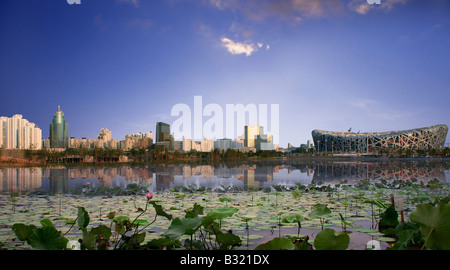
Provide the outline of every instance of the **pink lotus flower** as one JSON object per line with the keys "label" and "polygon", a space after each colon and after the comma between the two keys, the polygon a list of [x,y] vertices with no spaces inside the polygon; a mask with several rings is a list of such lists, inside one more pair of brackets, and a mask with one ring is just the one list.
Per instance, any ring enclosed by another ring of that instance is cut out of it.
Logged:
{"label": "pink lotus flower", "polygon": [[151,193],[147,193],[146,196],[148,200],[151,200],[153,196],[153,194]]}

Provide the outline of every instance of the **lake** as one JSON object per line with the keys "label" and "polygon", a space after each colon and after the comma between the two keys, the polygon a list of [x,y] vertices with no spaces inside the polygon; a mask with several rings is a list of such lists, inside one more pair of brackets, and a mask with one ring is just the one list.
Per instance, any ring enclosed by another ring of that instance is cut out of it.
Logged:
{"label": "lake", "polygon": [[421,159],[338,159],[319,160],[295,159],[248,162],[234,162],[211,164],[191,164],[127,165],[83,166],[21,167],[6,167],[0,168],[0,193],[5,194],[14,191],[25,193],[39,191],[57,193],[69,193],[86,185],[93,187],[118,187],[125,188],[132,183],[136,183],[148,186],[151,192],[160,192],[178,187],[193,188],[207,188],[211,190],[216,190],[230,187],[241,190],[273,189],[278,186],[288,186],[316,184],[332,185],[344,182],[350,184],[367,179],[374,182],[382,180],[406,180],[416,179],[424,182],[435,179],[445,183],[450,182],[450,159]]}
{"label": "lake", "polygon": [[[376,240],[381,242],[381,249],[387,249],[393,240],[377,230],[377,219],[381,210],[358,198],[362,195],[370,199],[377,198],[388,206],[391,196],[402,196],[405,200],[405,219],[420,201],[433,201],[436,194],[442,197],[447,196],[447,191],[421,192],[419,188],[401,190],[395,187],[390,190],[382,188],[378,190],[343,189],[332,194],[325,192],[301,192],[301,196],[296,197],[293,192],[267,192],[291,187],[328,185],[332,186],[343,183],[347,185],[358,184],[360,180],[368,180],[372,183],[416,180],[424,183],[435,179],[444,184],[450,183],[450,160],[438,159],[297,159],[207,164],[115,165],[94,166],[10,167],[0,168],[0,237],[8,249],[29,249],[27,245],[10,238],[12,226],[17,223],[38,225],[43,218],[50,219],[58,230],[66,232],[73,226],[65,221],[76,220],[78,207],[84,207],[90,213],[90,227],[112,222],[104,219],[110,211],[118,211],[119,215],[134,218],[139,214],[135,207],[145,205],[146,196],[94,196],[74,195],[86,186],[94,188],[107,187],[126,189],[129,184],[141,184],[155,194],[153,199],[161,202],[165,210],[175,217],[183,217],[187,209],[198,203],[208,212],[228,204],[220,198],[230,198],[230,206],[237,207],[239,214],[229,218],[222,224],[226,230],[233,230],[243,241],[239,249],[252,249],[276,237],[298,235],[296,224],[284,224],[279,227],[279,218],[298,213],[303,216],[301,234],[313,239],[322,229],[318,218],[308,218],[315,204],[325,204],[333,210],[323,225],[336,231],[343,231],[342,216],[349,224],[348,230],[350,239],[349,249],[364,250],[369,241]],[[159,237],[168,229],[172,222],[161,216],[148,230],[146,242]],[[244,192],[196,192],[192,193],[164,192],[169,190],[198,189],[202,188],[214,191],[232,191],[239,190]],[[67,237],[72,240],[81,239],[82,233],[78,230],[71,230]],[[37,196],[16,196],[12,199],[15,192],[22,194],[38,192]],[[245,229],[243,217],[249,218],[249,232]],[[152,220],[151,212],[142,218]],[[50,196],[39,192],[55,194]]]}

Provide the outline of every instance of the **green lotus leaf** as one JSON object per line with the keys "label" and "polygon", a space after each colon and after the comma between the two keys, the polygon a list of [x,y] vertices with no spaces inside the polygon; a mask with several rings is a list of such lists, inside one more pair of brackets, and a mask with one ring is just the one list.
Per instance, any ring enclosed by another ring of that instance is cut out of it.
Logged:
{"label": "green lotus leaf", "polygon": [[61,250],[67,247],[68,240],[64,237],[62,237],[60,233],[54,227],[48,226],[44,226],[41,228],[36,228],[30,236],[30,245],[34,248],[41,250]]}
{"label": "green lotus leaf", "polygon": [[144,226],[149,224],[149,222],[147,220],[143,219],[138,219],[134,220],[132,224],[135,225],[140,225],[140,226],[144,225]]}
{"label": "green lotus leaf", "polygon": [[196,217],[192,218],[175,218],[172,222],[168,229],[163,235],[167,236],[168,237],[172,240],[177,240],[183,235],[191,235],[196,232],[201,225],[202,223],[202,218]]}
{"label": "green lotus leaf", "polygon": [[331,211],[326,205],[322,204],[315,204],[312,209],[309,215],[311,217],[322,217],[327,216],[331,214]]}
{"label": "green lotus leaf", "polygon": [[162,206],[155,203],[155,201],[150,201],[149,203],[153,206],[158,216],[159,215],[165,217],[170,220],[171,220],[173,216],[167,213],[163,210]]}
{"label": "green lotus leaf", "polygon": [[437,206],[433,206],[429,204],[419,204],[416,208],[410,215],[410,219],[411,221],[420,225],[420,230],[425,240],[425,246],[430,249],[445,250],[450,250],[450,204],[440,204]]}
{"label": "green lotus leaf", "polygon": [[325,229],[318,233],[314,240],[314,247],[318,250],[343,250],[347,249],[350,241],[349,235],[344,232],[337,232],[332,229]]}
{"label": "green lotus leaf", "polygon": [[295,246],[289,239],[283,238],[275,238],[267,242],[256,247],[255,250],[292,250],[296,247]]}
{"label": "green lotus leaf", "polygon": [[234,234],[228,232],[226,233],[221,233],[217,235],[217,242],[223,246],[226,247],[239,245],[242,241],[241,241],[240,237]]}
{"label": "green lotus leaf", "polygon": [[77,207],[78,209],[78,227],[81,229],[86,228],[88,226],[89,222],[89,216],[87,212],[84,207]]}
{"label": "green lotus leaf", "polygon": [[26,225],[21,223],[17,223],[12,226],[12,229],[20,241],[25,241],[29,242],[29,239],[34,230],[37,228],[35,225]]}
{"label": "green lotus leaf", "polygon": [[290,214],[292,215],[285,216],[282,221],[282,223],[297,223],[301,222],[301,221],[303,218],[303,216],[298,214]]}
{"label": "green lotus leaf", "polygon": [[226,207],[219,207],[214,209],[207,213],[207,216],[213,219],[217,219],[221,220],[225,218],[230,217],[235,213],[239,211],[238,208],[225,206]]}

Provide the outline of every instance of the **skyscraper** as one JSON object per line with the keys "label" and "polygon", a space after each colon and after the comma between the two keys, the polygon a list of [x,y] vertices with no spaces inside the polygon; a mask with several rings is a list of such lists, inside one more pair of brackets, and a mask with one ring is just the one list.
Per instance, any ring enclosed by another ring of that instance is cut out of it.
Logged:
{"label": "skyscraper", "polygon": [[168,138],[170,134],[170,125],[167,124],[162,122],[157,122],[156,127],[156,143],[159,142],[167,141]]}
{"label": "skyscraper", "polygon": [[173,148],[174,142],[173,136],[170,133],[170,125],[162,122],[157,122],[156,127],[156,137],[155,146],[163,146],[170,150],[174,149]]}
{"label": "skyscraper", "polygon": [[256,145],[255,143],[258,135],[260,135],[260,126],[245,126],[245,137],[244,146],[247,147],[256,147]]}
{"label": "skyscraper", "polygon": [[63,112],[61,110],[59,105],[58,109],[54,114],[52,122],[50,125],[49,130],[50,148],[68,148],[68,144],[69,136],[68,134],[69,130],[68,125],[65,121],[65,117]]}
{"label": "skyscraper", "polygon": [[245,126],[245,133],[244,146],[247,147],[256,148],[256,150],[273,150],[273,139],[271,134],[266,135],[264,134],[264,130],[262,126]]}

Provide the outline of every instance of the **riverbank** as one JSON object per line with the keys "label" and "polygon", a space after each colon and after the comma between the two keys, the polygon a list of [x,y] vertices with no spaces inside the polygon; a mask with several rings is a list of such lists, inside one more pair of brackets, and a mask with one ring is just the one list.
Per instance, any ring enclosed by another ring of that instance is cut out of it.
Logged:
{"label": "riverbank", "polygon": [[17,166],[21,167],[26,166],[42,166],[43,164],[42,162],[38,162],[30,160],[17,158],[11,157],[0,157],[0,167],[3,166],[9,166],[7,167]]}
{"label": "riverbank", "polygon": [[[0,152],[0,167],[14,167],[37,166],[43,167],[52,166],[101,166],[136,165],[181,164],[207,164],[236,163],[284,161],[312,161],[310,162],[327,161],[366,161],[417,160],[421,161],[426,160],[434,160],[450,161],[450,156],[445,151],[445,155],[424,155],[384,154],[380,155],[374,154],[310,154],[297,154],[283,155],[279,152],[271,151],[265,151],[254,153],[239,153],[234,151],[227,155],[223,153],[217,153],[216,151],[201,153],[203,152],[190,152],[186,153],[178,152],[170,152],[156,153],[149,151],[137,154],[136,152],[130,153],[119,153],[121,158],[108,155],[108,158],[92,156],[87,153],[89,158],[78,159],[56,158],[47,158],[55,153],[50,153],[46,150],[6,150],[2,149]],[[74,155],[73,149],[59,153],[59,157]]]}

